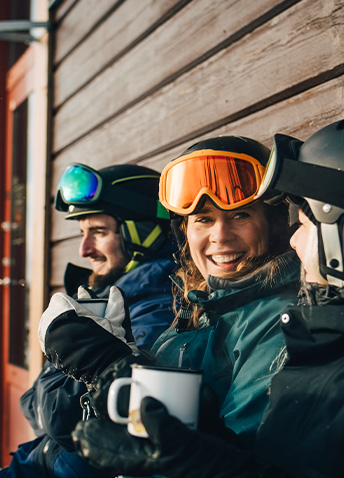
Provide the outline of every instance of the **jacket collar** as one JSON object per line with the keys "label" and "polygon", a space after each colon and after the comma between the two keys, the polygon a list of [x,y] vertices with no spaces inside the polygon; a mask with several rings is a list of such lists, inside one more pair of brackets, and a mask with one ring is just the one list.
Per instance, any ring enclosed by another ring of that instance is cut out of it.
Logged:
{"label": "jacket collar", "polygon": [[[187,296],[191,302],[197,303],[203,308],[208,311],[213,310],[219,312],[226,312],[258,299],[274,294],[292,293],[295,294],[295,301],[300,284],[299,285],[300,262],[293,250],[282,255],[271,261],[260,269],[242,279],[236,281],[209,276],[208,279],[208,284],[213,291],[210,293],[199,291],[190,291]],[[274,273],[270,274],[273,268]]]}

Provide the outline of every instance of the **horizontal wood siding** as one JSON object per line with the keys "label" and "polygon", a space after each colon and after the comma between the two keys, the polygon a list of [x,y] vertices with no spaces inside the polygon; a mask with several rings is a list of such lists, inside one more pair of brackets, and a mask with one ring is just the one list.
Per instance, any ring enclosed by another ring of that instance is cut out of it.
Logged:
{"label": "horizontal wood siding", "polygon": [[[57,19],[55,65],[53,77],[55,90],[54,100],[51,197],[53,198],[58,180],[63,170],[70,162],[77,161],[99,168],[112,164],[128,162],[144,164],[159,170],[170,160],[198,139],[221,134],[249,135],[271,146],[273,134],[281,132],[305,139],[320,127],[343,116],[344,78],[344,4],[342,0],[306,0],[294,1],[260,0],[253,2],[249,0],[127,0],[119,2],[107,0],[79,0],[66,9],[63,3],[54,13]],[[78,258],[79,234],[78,224],[73,221],[65,221],[62,213],[57,212],[51,206],[51,285],[53,289],[61,287],[66,261],[87,265],[87,261]],[[62,7],[65,12],[58,21]]]}

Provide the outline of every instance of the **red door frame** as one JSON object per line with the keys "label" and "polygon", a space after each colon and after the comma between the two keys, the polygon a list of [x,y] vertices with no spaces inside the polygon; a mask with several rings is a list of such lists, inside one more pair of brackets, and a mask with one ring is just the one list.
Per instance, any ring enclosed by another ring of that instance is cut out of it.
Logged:
{"label": "red door frame", "polygon": [[[4,220],[4,207],[3,198],[5,197],[4,190],[5,158],[6,119],[6,74],[8,66],[8,43],[0,40],[0,97],[3,99],[0,102],[0,225]],[[3,370],[0,366],[0,410],[3,411]],[[4,414],[0,412],[0,430],[4,430]],[[3,251],[3,235],[0,231],[0,251]],[[4,278],[4,274],[1,259],[0,262],[0,278]],[[3,348],[3,339],[0,342],[0,355],[2,358],[4,353]],[[7,12],[2,11],[0,15],[0,19],[3,20],[7,18]],[[0,292],[0,310],[3,310],[3,304],[2,295]],[[2,434],[0,434],[0,449],[2,449]],[[3,332],[1,331],[1,339],[3,336]],[[3,10],[4,5],[1,10]],[[0,326],[0,331],[2,327]]]}
{"label": "red door frame", "polygon": [[[2,427],[1,460],[2,467],[8,465],[11,459],[10,453],[16,450],[18,445],[32,438],[32,430],[20,410],[19,403],[19,398],[29,387],[29,374],[28,370],[12,364],[9,361],[10,323],[10,286],[3,283],[1,288],[3,317],[3,367],[2,414],[3,420]],[[22,102],[28,98],[33,86],[33,54],[29,48],[11,69],[7,76],[7,93],[6,138],[4,199],[4,224],[8,226],[2,228],[3,243],[2,258],[11,258],[11,230],[12,172],[13,126],[13,113]],[[3,264],[3,274],[2,278],[6,277],[10,278],[10,262]]]}

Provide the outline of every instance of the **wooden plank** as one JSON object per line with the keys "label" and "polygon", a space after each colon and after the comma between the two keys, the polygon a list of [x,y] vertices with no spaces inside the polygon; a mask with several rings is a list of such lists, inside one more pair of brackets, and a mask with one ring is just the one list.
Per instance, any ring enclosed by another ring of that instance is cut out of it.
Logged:
{"label": "wooden plank", "polygon": [[56,44],[54,62],[56,64],[72,50],[84,37],[106,14],[115,4],[116,6],[118,0],[80,0],[62,20],[56,33]]}
{"label": "wooden plank", "polygon": [[[189,146],[200,139],[221,135],[231,134],[252,137],[271,147],[273,135],[278,132],[294,136],[301,140],[305,140],[318,129],[343,117],[344,76],[324,84],[237,121],[232,123],[180,145],[164,153],[151,158],[142,164],[160,171],[171,159],[176,157]],[[53,216],[53,231],[52,240],[59,240],[51,250],[52,256],[52,286],[57,287],[62,287],[64,270],[65,266],[68,261],[88,267],[87,262],[79,258],[78,253],[80,238],[76,237],[69,239],[68,234],[73,235],[69,230],[63,227],[62,223],[77,227],[76,222],[72,221],[64,221],[62,213],[55,212]]]}
{"label": "wooden plank", "polygon": [[[291,9],[246,37],[243,41],[225,50],[164,88],[151,97],[95,130],[67,150],[70,157],[97,158],[110,153],[114,155],[113,145],[116,145],[115,152],[116,162],[125,157],[126,162],[148,157],[163,149],[168,149],[193,137],[232,121],[269,105],[291,95],[297,88],[304,89],[313,86],[311,80],[322,73],[325,75],[339,67],[343,68],[344,46],[344,24],[339,20],[344,11],[344,4],[338,0],[333,3],[332,13],[309,8],[315,3],[311,0],[305,0],[301,16],[297,8]],[[68,134],[63,125],[57,122],[56,136],[61,137],[61,130]],[[308,15],[310,9],[313,13]]]}
{"label": "wooden plank", "polygon": [[139,1],[135,0],[128,0],[112,13],[110,17],[70,54],[60,65],[55,74],[55,92],[54,106],[57,107],[76,91],[77,91],[98,73],[108,65],[132,43],[136,40],[181,0],[166,0],[162,1],[150,0]]}
{"label": "wooden plank", "polygon": [[[55,151],[60,149],[97,125],[116,114],[159,85],[165,82],[179,71],[201,58],[208,51],[230,38],[234,38],[238,32],[244,29],[278,5],[285,3],[280,0],[262,0],[255,2],[248,0],[198,0],[192,2],[121,59],[113,64],[60,108],[55,117],[55,126],[56,130],[54,147]],[[56,99],[56,107],[61,101],[61,93],[79,73],[82,61],[76,61],[75,73],[69,81],[70,68],[66,71],[61,64],[62,78],[56,73],[55,81],[57,94]],[[85,47],[90,51],[88,65],[92,61],[97,68],[97,62],[102,61],[103,49],[95,53],[85,41]],[[79,75],[78,85],[84,76]],[[101,35],[102,29],[97,34]]]}
{"label": "wooden plank", "polygon": [[187,148],[196,142],[206,138],[222,135],[235,135],[251,137],[260,141],[270,148],[272,147],[274,134],[281,133],[293,136],[304,141],[317,130],[333,122],[343,118],[344,76],[342,76],[312,89],[241,119],[228,124],[211,132],[206,133],[167,151],[152,157],[140,163],[148,167],[152,167],[160,171],[172,159],[177,157]]}
{"label": "wooden plank", "polygon": [[53,206],[51,209],[51,238],[54,242],[66,239],[67,238],[79,238],[81,237],[79,224],[77,220],[66,220],[65,217],[66,213],[56,210]]}
{"label": "wooden plank", "polygon": [[59,243],[55,246],[51,248],[51,264],[50,287],[63,287],[63,280],[66,266],[68,262],[84,267],[90,268],[90,264],[88,260],[80,257],[78,254],[78,250],[80,242],[80,238],[75,238]]}
{"label": "wooden plank", "polygon": [[59,21],[63,18],[63,16],[67,14],[70,9],[78,3],[78,1],[82,1],[80,0],[63,0],[61,4],[57,5],[59,6],[51,9],[54,15],[54,20],[58,22]]}

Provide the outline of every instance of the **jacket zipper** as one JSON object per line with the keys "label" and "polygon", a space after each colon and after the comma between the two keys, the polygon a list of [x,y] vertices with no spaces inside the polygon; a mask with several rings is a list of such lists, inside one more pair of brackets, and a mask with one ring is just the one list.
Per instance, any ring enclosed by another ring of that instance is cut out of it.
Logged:
{"label": "jacket zipper", "polygon": [[180,347],[179,354],[178,367],[181,368],[182,366],[184,353],[188,345],[188,343],[186,343]]}

